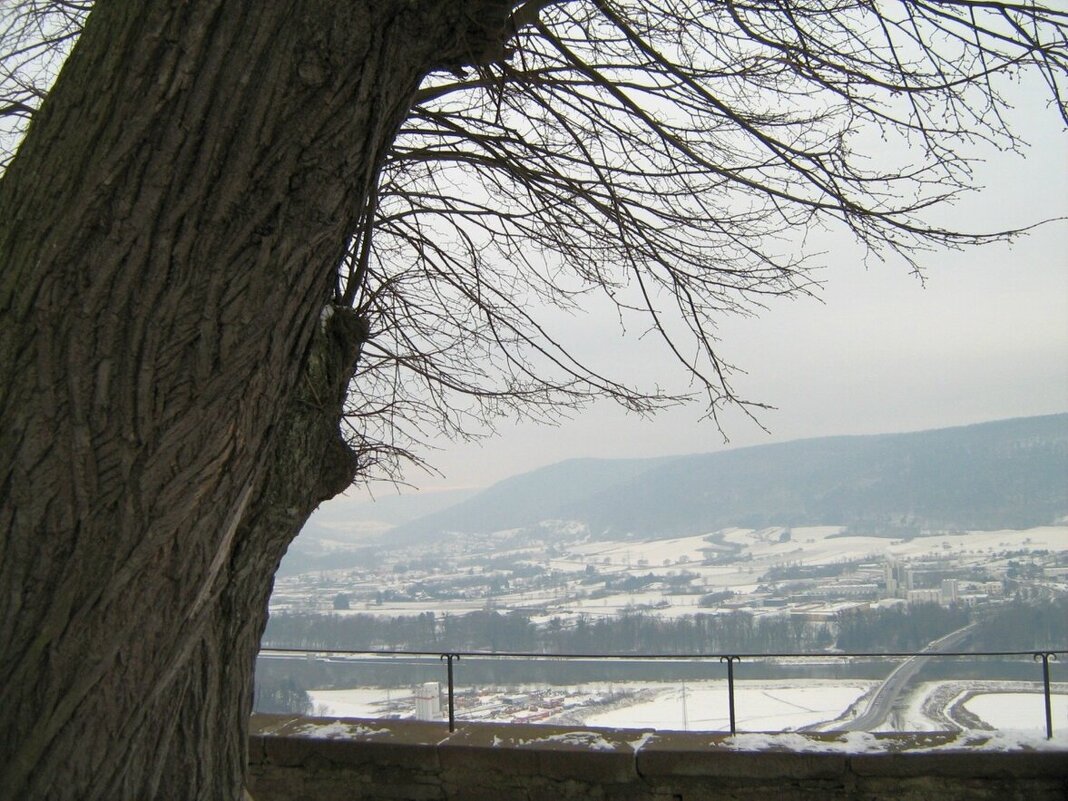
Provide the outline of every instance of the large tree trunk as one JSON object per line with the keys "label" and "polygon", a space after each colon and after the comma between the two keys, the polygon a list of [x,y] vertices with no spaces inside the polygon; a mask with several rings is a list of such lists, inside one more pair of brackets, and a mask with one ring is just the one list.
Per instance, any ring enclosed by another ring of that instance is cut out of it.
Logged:
{"label": "large tree trunk", "polygon": [[496,0],[295,0],[278,4],[229,0],[101,0],[0,189],[0,799],[235,798],[240,790],[253,661],[277,560],[315,505],[347,484],[355,466],[336,433],[340,402],[364,329],[345,314],[324,318],[333,273],[372,182],[373,169],[407,111],[413,91],[430,68],[463,62],[497,44],[507,4]]}
{"label": "large tree trunk", "polygon": [[[204,777],[196,783],[212,789],[211,798],[239,791],[246,761],[246,734],[252,699],[252,673],[266,618],[267,604],[275,572],[286,548],[318,504],[348,487],[359,468],[358,457],[343,440],[338,427],[349,379],[368,329],[349,309],[333,309],[313,337],[310,354],[274,439],[271,456],[263,478],[234,537],[223,579],[215,583],[218,596],[209,603],[212,611],[177,684],[148,715],[155,720],[173,720],[176,728],[166,735],[182,745],[172,749],[163,737],[153,748],[136,752],[151,761],[133,775],[146,774],[161,788],[182,787],[193,773]],[[119,795],[138,797],[144,787],[131,786]],[[127,763],[122,770],[124,782],[131,772]]]}

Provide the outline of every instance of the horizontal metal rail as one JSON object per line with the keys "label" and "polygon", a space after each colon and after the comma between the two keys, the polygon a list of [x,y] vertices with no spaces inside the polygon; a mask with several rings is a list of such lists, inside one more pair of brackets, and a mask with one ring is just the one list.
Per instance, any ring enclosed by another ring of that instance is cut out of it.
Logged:
{"label": "horizontal metal rail", "polygon": [[726,664],[727,673],[730,732],[736,734],[735,703],[735,663],[743,661],[785,659],[818,660],[944,658],[1027,657],[1042,664],[1046,733],[1048,739],[1053,737],[1051,687],[1049,662],[1068,655],[1068,650],[1044,649],[1021,651],[940,651],[852,652],[720,653],[716,652],[683,654],[667,653],[608,654],[602,653],[547,653],[496,651],[455,651],[403,650],[266,647],[259,652],[261,656],[300,654],[313,657],[334,655],[391,658],[419,658],[423,661],[435,659],[446,663],[448,694],[448,720],[450,732],[455,730],[454,663],[464,659],[487,659],[553,661],[557,660],[635,662],[671,661],[680,662],[717,662]]}
{"label": "horizontal metal rail", "polygon": [[1031,657],[1043,653],[1068,656],[1068,650],[1038,649],[1019,651],[969,651],[963,652],[935,651],[881,652],[785,652],[781,653],[705,652],[682,654],[670,653],[566,653],[464,650],[406,650],[268,647],[261,649],[260,654],[283,653],[365,655],[380,656],[417,656],[438,658],[451,652],[465,658],[498,658],[546,660],[559,659],[637,661],[677,660],[714,661],[728,656],[743,659],[803,658],[808,659],[885,658],[900,658],[922,656],[947,657]]}

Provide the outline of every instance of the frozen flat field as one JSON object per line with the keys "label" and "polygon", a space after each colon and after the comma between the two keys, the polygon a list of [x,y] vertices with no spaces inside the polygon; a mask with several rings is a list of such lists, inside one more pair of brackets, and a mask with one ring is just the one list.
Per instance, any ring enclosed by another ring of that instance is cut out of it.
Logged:
{"label": "frozen flat field", "polygon": [[[973,681],[933,681],[913,685],[878,731],[939,731],[988,727],[998,731],[1015,731],[1045,734],[1044,701],[1041,682]],[[1051,697],[1054,732],[1068,732],[1068,684],[1053,683]]]}
{"label": "frozen flat field", "polygon": [[[785,529],[779,528],[761,530],[728,529],[720,533],[725,542],[752,554],[754,559],[779,561],[787,559],[806,564],[819,564],[883,556],[914,558],[964,551],[977,552],[1021,549],[1068,550],[1068,526],[1052,526],[1021,530],[953,532],[904,540],[865,536],[843,536],[841,526],[794,527],[785,541],[780,538]],[[666,561],[676,564],[684,558],[687,570],[699,569],[706,550],[715,546],[702,535],[672,539],[622,542],[600,541],[572,545],[563,557],[553,560],[552,565],[561,569],[577,569],[590,562],[600,563],[607,558],[609,566],[634,568],[640,563],[656,569]],[[733,571],[720,568],[714,572],[727,579]]]}
{"label": "frozen flat field", "polygon": [[382,718],[394,713],[414,709],[413,691],[408,689],[356,688],[337,690],[314,690],[308,691],[316,715],[327,716],[366,718]]}
{"label": "frozen flat field", "polygon": [[[963,703],[964,708],[997,730],[1010,731],[1038,731],[1045,732],[1045,717],[1044,696],[1040,693],[983,693],[974,695]],[[1052,694],[1051,699],[1051,708],[1054,732],[1068,730],[1068,694]]]}
{"label": "frozen flat field", "polygon": [[[865,682],[845,684],[835,683],[807,682],[801,686],[791,686],[776,682],[737,682],[736,686],[735,705],[736,726],[739,731],[789,731],[836,719],[865,694],[871,685]],[[721,731],[730,729],[729,705],[726,681],[710,681],[692,683],[660,690],[653,700],[585,717],[584,724],[596,726],[652,728],[662,730],[694,730]]]}
{"label": "frozen flat field", "polygon": [[[661,730],[729,731],[729,707],[726,680],[711,680],[680,683],[644,682],[591,682],[568,688],[527,686],[503,688],[458,688],[458,720],[559,723],[620,728],[649,728]],[[1045,733],[1044,701],[1041,693],[1018,683],[970,683],[953,681],[919,683],[885,724],[880,731],[947,731],[968,724],[949,712],[956,704],[978,719],[978,728],[990,727],[1000,732]],[[776,732],[806,729],[826,730],[854,715],[876,683],[863,681],[810,680],[792,685],[779,680],[736,682],[735,722],[739,732]],[[414,699],[411,689],[358,688],[308,691],[317,715],[360,718],[413,717]],[[1054,733],[1068,732],[1068,686],[1055,685],[1052,706]]]}
{"label": "frozen flat field", "polygon": [[[509,721],[529,719],[606,727],[722,731],[729,730],[729,707],[726,680],[671,684],[655,682],[592,682],[564,690],[527,687],[479,691],[477,703],[465,699],[458,705],[457,717],[490,721]],[[801,685],[789,685],[779,681],[753,681],[736,683],[736,720],[739,731],[779,731],[794,730],[840,717],[873,686],[871,682],[808,681]],[[375,688],[308,691],[318,716],[378,718],[391,714],[409,718],[415,709],[412,691]],[[519,693],[527,697],[517,705],[512,698]],[[529,717],[544,707],[545,715]],[[544,703],[551,697],[556,704]]]}

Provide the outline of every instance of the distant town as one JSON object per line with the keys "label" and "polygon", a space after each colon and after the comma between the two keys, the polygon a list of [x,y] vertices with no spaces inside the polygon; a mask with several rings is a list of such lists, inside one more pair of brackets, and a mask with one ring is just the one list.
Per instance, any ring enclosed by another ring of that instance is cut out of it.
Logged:
{"label": "distant town", "polygon": [[[697,536],[657,540],[597,541],[575,524],[551,523],[529,530],[446,537],[434,543],[361,549],[366,565],[278,577],[258,673],[258,709],[342,716],[443,719],[444,690],[439,659],[398,663],[391,659],[330,651],[464,651],[548,654],[851,653],[935,650],[1019,650],[1066,647],[1068,619],[1068,525],[993,532],[925,531],[909,537],[882,536],[835,527],[728,529]],[[752,730],[866,728],[917,730],[998,726],[1006,708],[1023,717],[1012,724],[1041,726],[1036,667],[1027,661],[932,666],[885,693],[896,662],[860,659],[837,665],[747,660],[737,700],[742,725]],[[718,663],[499,663],[466,658],[456,704],[464,719],[604,725],[721,729],[727,725],[726,690]],[[1053,699],[1058,715],[1068,703],[1068,688],[1058,665]],[[309,648],[307,657],[271,652],[272,648]]]}
{"label": "distant town", "polygon": [[648,541],[594,541],[567,524],[542,524],[540,532],[503,532],[493,535],[468,535],[394,549],[367,549],[367,566],[279,577],[271,601],[272,615],[299,613],[371,614],[391,617],[429,613],[442,617],[489,609],[523,613],[539,624],[565,624],[579,617],[595,618],[639,611],[661,617],[743,610],[755,616],[786,616],[807,621],[832,621],[843,612],[877,606],[925,603],[974,606],[999,605],[1007,598],[1035,599],[1068,596],[1068,527],[1057,526],[1021,531],[975,532],[925,531],[909,539],[861,534],[837,527],[730,529],[700,536]]}

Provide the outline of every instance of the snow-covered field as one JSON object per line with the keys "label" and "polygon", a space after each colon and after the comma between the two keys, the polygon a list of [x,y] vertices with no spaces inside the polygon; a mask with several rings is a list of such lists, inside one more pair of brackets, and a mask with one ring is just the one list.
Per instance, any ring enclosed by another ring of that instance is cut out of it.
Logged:
{"label": "snow-covered field", "polygon": [[[741,731],[788,731],[835,719],[842,714],[870,688],[866,683],[845,684],[808,682],[802,686],[791,686],[776,682],[740,682],[736,685],[735,712],[737,729]],[[729,730],[729,706],[726,682],[722,681],[698,682],[660,690],[653,700],[586,717],[583,723],[596,726],[653,728],[660,730],[683,730],[718,731]]]}
{"label": "snow-covered field", "polygon": [[[672,684],[654,682],[586,683],[558,694],[556,704],[545,705],[545,715],[532,715],[541,700],[531,688],[480,691],[478,701],[461,704],[457,716],[494,721],[537,720],[622,728],[652,728],[666,730],[724,731],[729,729],[729,706],[726,680],[715,680]],[[800,686],[776,681],[752,681],[736,683],[736,718],[738,730],[761,731],[795,730],[840,717],[871,688],[870,682],[809,681]],[[384,717],[389,714],[411,716],[414,705],[411,691],[362,688],[346,690],[318,690],[308,691],[317,715],[345,717]],[[510,699],[518,693],[532,694],[517,707]]]}
{"label": "snow-covered field", "polygon": [[[900,559],[927,557],[952,553],[977,553],[1021,549],[1068,550],[1068,526],[1051,526],[1020,530],[954,532],[905,540],[866,536],[842,536],[841,526],[792,528],[788,540],[779,540],[785,530],[778,528],[765,530],[729,529],[723,532],[723,541],[751,554],[753,559],[774,562],[794,562],[813,565],[889,556]],[[644,563],[650,567],[661,567],[665,561],[707,574],[715,583],[725,586],[752,581],[752,565],[706,567],[701,565],[705,549],[713,547],[704,535],[682,538],[641,542],[591,542],[570,546],[565,556],[552,562],[553,567],[572,570],[589,562],[626,567]]]}
{"label": "snow-covered field", "polygon": [[[983,693],[974,695],[962,704],[966,709],[997,730],[1016,731],[1045,731],[1045,717],[1044,696],[1039,693]],[[1056,694],[1051,696],[1051,710],[1054,731],[1068,731],[1068,694]]]}
{"label": "snow-covered field", "polygon": [[308,692],[316,715],[345,717],[372,718],[386,717],[393,712],[410,712],[414,707],[413,691],[409,689],[356,688],[337,690],[313,690]]}
{"label": "snow-covered field", "polygon": [[[637,682],[593,682],[562,690],[530,687],[467,689],[458,703],[457,718],[482,721],[559,723],[617,728],[651,728],[659,730],[729,731],[729,708],[726,680],[712,680],[681,683]],[[1045,730],[1044,701],[1036,686],[987,682],[973,683],[955,682],[925,682],[916,686],[880,731],[940,731],[977,728],[1042,734]],[[800,683],[767,680],[736,682],[735,713],[738,732],[781,732],[808,729],[829,730],[861,709],[875,683],[863,681],[810,680]],[[411,717],[415,709],[412,690],[359,688],[309,691],[316,715],[360,718]],[[1056,685],[1052,699],[1054,732],[1068,732],[1068,686]],[[958,704],[975,718],[964,719],[953,709]]]}

